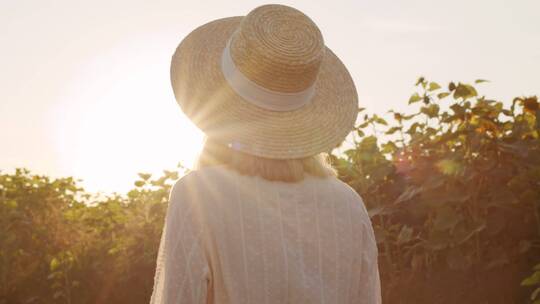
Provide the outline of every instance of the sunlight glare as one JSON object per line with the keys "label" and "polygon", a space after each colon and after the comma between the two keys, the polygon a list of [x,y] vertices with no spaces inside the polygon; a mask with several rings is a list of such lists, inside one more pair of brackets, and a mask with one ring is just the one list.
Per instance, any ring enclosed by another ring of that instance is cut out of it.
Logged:
{"label": "sunlight glare", "polygon": [[169,48],[153,46],[144,48],[133,44],[127,44],[96,57],[91,61],[84,64],[78,78],[68,85],[69,91],[58,106],[54,108],[57,153],[66,161],[64,171],[68,174],[83,178],[83,185],[88,191],[125,192],[132,188],[138,172],[152,173],[158,176],[164,170],[174,170],[179,162],[186,167],[191,167],[202,145],[203,135],[182,113],[173,96],[168,73]]}

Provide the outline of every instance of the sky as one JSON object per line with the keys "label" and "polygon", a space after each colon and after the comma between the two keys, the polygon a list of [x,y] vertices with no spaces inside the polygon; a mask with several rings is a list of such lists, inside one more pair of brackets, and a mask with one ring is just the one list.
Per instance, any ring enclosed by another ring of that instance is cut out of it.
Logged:
{"label": "sky", "polygon": [[489,79],[479,89],[481,94],[508,102],[515,96],[540,94],[540,0],[462,0],[448,1],[426,0],[390,1],[265,1],[95,0],[91,1],[59,0],[0,0],[0,171],[9,172],[23,166],[38,174],[46,174],[53,177],[73,176],[82,179],[82,185],[90,192],[124,192],[132,188],[138,172],[158,173],[175,168],[179,162],[190,167],[202,145],[203,135],[182,113],[173,96],[169,78],[170,58],[183,37],[200,25],[218,18],[246,15],[250,10],[262,4],[275,3],[290,5],[302,11],[314,20],[321,30],[326,44],[347,66],[356,84],[360,103],[368,112],[382,114],[391,109],[404,110],[417,78],[423,76],[442,84],[452,81],[472,82],[476,79]]}

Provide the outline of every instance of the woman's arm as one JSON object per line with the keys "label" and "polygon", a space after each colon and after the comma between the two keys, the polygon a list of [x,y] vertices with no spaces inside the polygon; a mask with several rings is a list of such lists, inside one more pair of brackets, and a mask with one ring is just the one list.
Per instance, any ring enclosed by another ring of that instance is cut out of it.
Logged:
{"label": "woman's arm", "polygon": [[198,214],[193,207],[193,203],[186,188],[184,180],[187,176],[178,181],[172,188],[157,259],[153,291],[149,304],[199,304],[206,303],[207,289],[209,282],[209,269],[208,264],[201,240],[203,230],[198,219]]}
{"label": "woman's arm", "polygon": [[363,237],[363,245],[365,249],[362,256],[361,265],[362,276],[360,280],[360,286],[358,286],[359,298],[363,301],[360,303],[373,304],[382,304],[381,292],[380,277],[378,265],[378,252],[373,230],[373,229],[369,220],[369,223],[362,225],[364,226]]}
{"label": "woman's arm", "polygon": [[380,277],[378,263],[378,249],[372,222],[365,204],[362,197],[353,189],[349,187],[352,194],[357,203],[360,204],[361,211],[362,231],[358,232],[362,234],[362,248],[364,248],[361,259],[361,272],[362,272],[359,286],[357,286],[358,296],[362,303],[369,304],[381,304],[382,302]]}

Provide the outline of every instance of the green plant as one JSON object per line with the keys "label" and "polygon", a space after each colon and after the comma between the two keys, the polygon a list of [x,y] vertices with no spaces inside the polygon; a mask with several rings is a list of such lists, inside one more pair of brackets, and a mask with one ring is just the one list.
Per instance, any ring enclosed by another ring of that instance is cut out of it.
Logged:
{"label": "green plant", "polygon": [[[420,274],[430,278],[468,273],[474,284],[479,284],[491,270],[514,267],[521,272],[527,257],[539,254],[540,219],[539,214],[540,190],[538,182],[540,178],[540,113],[537,96],[517,98],[509,105],[479,95],[474,85],[451,82],[446,88],[420,77],[417,83],[418,91],[409,98],[409,105],[418,109],[410,114],[390,111],[392,118],[387,120],[376,114],[372,115],[364,114],[362,121],[351,136],[350,148],[332,158],[341,178],[352,186],[365,198],[378,240],[381,261],[387,286],[401,285],[400,278]],[[397,289],[387,288],[389,292]]]}
{"label": "green plant", "polygon": [[522,281],[521,285],[525,286],[529,286],[535,288],[532,293],[530,297],[532,304],[540,304],[540,264],[536,264],[533,269],[533,273],[528,277]]}
{"label": "green plant", "polygon": [[0,174],[0,304],[33,303],[131,303],[146,302],[152,287],[156,258],[170,187],[179,176],[179,172],[165,171],[161,177],[153,179],[147,174],[141,174],[134,189],[124,196],[116,195],[95,198],[76,185],[76,181],[71,178],[53,180],[45,176],[33,175],[26,169],[18,169],[12,174]]}

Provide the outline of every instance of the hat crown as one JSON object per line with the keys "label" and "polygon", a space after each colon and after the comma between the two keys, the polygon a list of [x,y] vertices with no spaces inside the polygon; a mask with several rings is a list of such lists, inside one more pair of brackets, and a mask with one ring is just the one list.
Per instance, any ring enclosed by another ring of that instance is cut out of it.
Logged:
{"label": "hat crown", "polygon": [[310,18],[296,9],[282,5],[264,5],[253,10],[242,20],[238,29],[231,38],[230,45],[230,51],[231,57],[238,70],[253,82],[269,90],[287,93],[300,92],[310,87],[315,83],[325,51],[324,41],[320,30]]}

